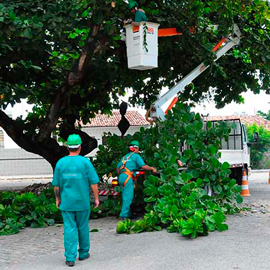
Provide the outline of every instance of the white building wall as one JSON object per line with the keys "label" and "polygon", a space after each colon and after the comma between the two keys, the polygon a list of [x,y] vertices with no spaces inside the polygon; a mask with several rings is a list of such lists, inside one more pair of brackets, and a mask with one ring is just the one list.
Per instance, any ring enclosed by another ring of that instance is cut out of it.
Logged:
{"label": "white building wall", "polygon": [[[118,127],[88,127],[81,129],[85,132],[90,136],[95,138],[97,141],[99,146],[100,145],[102,144],[102,138],[104,135],[104,133],[106,133],[110,132],[111,134],[115,134],[119,136],[121,136],[121,133]],[[132,135],[138,131],[140,130],[141,126],[132,126],[127,130],[126,135],[128,134]],[[93,157],[96,155],[96,154],[98,150],[97,148],[90,153],[86,156]]]}
{"label": "white building wall", "polygon": [[44,175],[48,175],[52,174],[52,168],[49,162],[48,163],[45,159],[38,155],[28,152],[23,149],[0,149],[0,177],[9,176],[21,176]]}
{"label": "white building wall", "polygon": [[20,148],[7,134],[3,129],[4,133],[4,149],[20,149]]}
{"label": "white building wall", "polygon": [[[22,176],[41,175],[45,175],[52,174],[52,169],[49,163],[44,159],[36,154],[30,153],[20,148],[4,131],[4,148],[0,149],[0,177],[7,176]],[[116,135],[121,136],[121,134],[117,127],[87,127],[82,130],[91,136],[96,138],[98,142],[98,145],[102,144],[102,138],[105,132],[107,133],[109,132]],[[131,134],[131,135],[140,130],[141,126],[133,126],[128,129],[127,134]],[[87,157],[92,157],[96,156],[97,148],[87,155]]]}

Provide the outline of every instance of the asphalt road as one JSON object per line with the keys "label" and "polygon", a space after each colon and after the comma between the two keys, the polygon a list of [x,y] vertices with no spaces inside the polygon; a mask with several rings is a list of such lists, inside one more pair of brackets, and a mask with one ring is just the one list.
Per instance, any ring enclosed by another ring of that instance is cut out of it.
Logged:
{"label": "asphalt road", "polygon": [[[114,232],[117,222],[116,218],[107,218],[95,220],[90,220],[90,228],[98,228],[99,232],[91,234],[91,257],[88,261],[76,262],[75,269],[108,270],[166,270],[215,269],[219,270],[238,269],[270,269],[270,186],[268,182],[268,173],[254,173],[249,180],[249,187],[251,196],[244,199],[244,205],[251,207],[251,212],[244,211],[240,214],[226,217],[230,230],[223,232],[214,232],[206,237],[201,237],[194,240],[187,239],[175,233],[169,235],[166,231],[128,235],[119,235]],[[50,227],[39,229],[26,229],[16,235],[0,237],[0,269],[23,270],[68,269],[64,263],[63,234],[61,227]]]}

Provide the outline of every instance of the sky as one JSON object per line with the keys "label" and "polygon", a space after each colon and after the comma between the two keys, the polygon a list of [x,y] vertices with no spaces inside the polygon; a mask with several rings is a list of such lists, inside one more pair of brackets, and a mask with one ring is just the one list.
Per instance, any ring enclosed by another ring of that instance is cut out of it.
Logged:
{"label": "sky", "polygon": [[[227,105],[221,109],[216,109],[214,103],[205,103],[203,107],[203,105],[198,105],[194,110],[199,113],[204,115],[208,114],[214,116],[228,115],[239,114],[256,115],[257,111],[260,110],[266,113],[270,110],[270,95],[265,94],[262,90],[261,93],[256,95],[250,91],[243,94],[243,98],[245,99],[245,104],[240,104],[232,103]],[[15,118],[21,115],[25,116],[27,115],[27,111],[31,111],[31,106],[28,105],[24,99],[21,103],[16,105],[12,108],[9,106],[6,111],[9,113],[12,113],[12,117]],[[139,110],[142,115],[145,115],[145,110],[141,108],[135,108],[129,107],[129,110],[134,109]],[[131,94],[130,92],[125,98],[121,98],[121,100],[127,101],[127,99]],[[120,100],[119,104],[122,102]]]}
{"label": "sky", "polygon": [[242,94],[243,98],[244,98],[245,102],[244,104],[238,104],[234,102],[225,106],[224,108],[220,109],[216,109],[214,103],[205,103],[204,106],[200,105],[196,107],[196,111],[200,112],[204,115],[209,113],[209,115],[216,116],[239,114],[256,115],[257,111],[262,111],[266,113],[270,110],[270,97],[269,93],[268,95],[263,91],[261,91],[261,93],[256,95],[250,91],[247,92]]}
{"label": "sky", "polygon": [[[215,102],[201,104],[197,104],[196,108],[193,110],[197,112],[204,115],[208,114],[212,116],[238,115],[243,114],[252,115],[256,115],[257,111],[260,110],[266,113],[270,110],[270,94],[266,95],[265,91],[261,91],[260,94],[255,95],[253,92],[249,91],[242,94],[243,98],[244,98],[245,102],[244,104],[238,104],[234,102],[225,106],[224,108],[220,109],[215,109]],[[125,97],[120,99],[127,102],[127,100],[131,93],[128,93]],[[146,111],[140,108],[135,108],[140,111],[142,115],[145,115]],[[168,106],[170,103],[168,101]]]}

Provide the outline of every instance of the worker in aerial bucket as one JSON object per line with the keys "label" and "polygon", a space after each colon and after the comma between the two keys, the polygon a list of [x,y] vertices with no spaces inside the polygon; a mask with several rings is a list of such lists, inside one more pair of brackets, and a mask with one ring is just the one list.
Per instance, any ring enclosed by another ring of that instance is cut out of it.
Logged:
{"label": "worker in aerial bucket", "polygon": [[131,141],[129,145],[129,153],[124,156],[117,165],[118,181],[121,188],[122,194],[122,205],[121,212],[118,218],[124,219],[129,218],[133,218],[130,208],[134,197],[134,183],[132,177],[135,171],[140,169],[152,171],[154,174],[158,171],[153,167],[146,165],[142,157],[138,154],[139,150],[139,141]]}
{"label": "worker in aerial bucket", "polygon": [[139,8],[139,6],[137,2],[131,0],[129,3],[129,9],[133,14],[134,12],[135,16],[134,21],[131,21],[132,25],[137,26],[139,26],[140,22],[145,21],[145,22],[148,21],[146,14],[145,16],[145,11]]}

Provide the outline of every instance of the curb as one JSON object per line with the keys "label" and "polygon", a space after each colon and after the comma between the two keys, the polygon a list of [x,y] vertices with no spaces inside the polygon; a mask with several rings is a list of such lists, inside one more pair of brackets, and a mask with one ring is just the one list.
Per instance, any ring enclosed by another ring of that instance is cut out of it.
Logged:
{"label": "curb", "polygon": [[23,180],[28,179],[26,180],[42,179],[52,179],[53,175],[22,175],[24,176],[18,175],[20,176],[2,176],[0,177],[0,181],[3,180]]}
{"label": "curb", "polygon": [[265,173],[270,171],[268,170],[270,169],[263,169],[259,170],[251,170],[251,174],[254,173],[264,173],[265,171]]}

